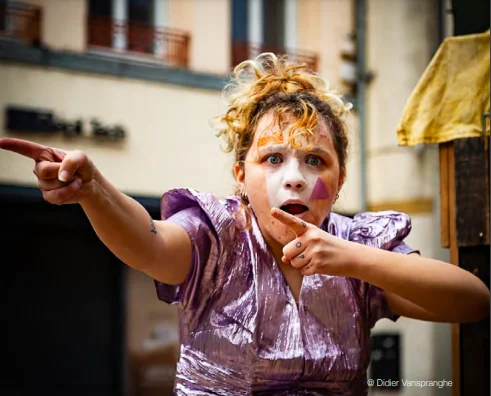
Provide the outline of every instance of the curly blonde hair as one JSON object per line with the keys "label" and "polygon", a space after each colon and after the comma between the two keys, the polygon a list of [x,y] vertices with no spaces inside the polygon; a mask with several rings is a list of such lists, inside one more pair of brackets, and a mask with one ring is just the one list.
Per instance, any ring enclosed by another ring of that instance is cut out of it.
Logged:
{"label": "curly blonde hair", "polygon": [[[336,92],[330,89],[329,84],[326,80],[308,69],[306,65],[296,63],[286,56],[278,57],[272,53],[264,53],[251,60],[244,61],[235,67],[229,84],[223,89],[222,96],[228,108],[224,114],[213,119],[212,126],[217,132],[217,136],[225,139],[226,145],[224,149],[235,154],[235,161],[243,166],[248,151],[251,146],[258,121],[264,114],[274,111],[275,125],[288,124],[287,129],[288,143],[295,148],[300,148],[303,137],[310,145],[315,137],[314,130],[322,118],[331,132],[341,171],[345,171],[346,167],[348,144],[347,129],[343,119],[353,105],[344,102]],[[244,206],[249,204],[247,197],[238,189],[234,192],[240,196]],[[288,123],[287,116],[293,116],[296,122]]]}

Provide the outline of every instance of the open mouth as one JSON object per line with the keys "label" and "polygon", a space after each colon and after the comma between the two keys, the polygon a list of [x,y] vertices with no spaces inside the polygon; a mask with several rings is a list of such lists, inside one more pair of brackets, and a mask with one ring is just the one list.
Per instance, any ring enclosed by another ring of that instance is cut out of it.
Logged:
{"label": "open mouth", "polygon": [[290,214],[294,215],[298,215],[303,213],[309,210],[307,206],[300,204],[295,203],[293,204],[287,204],[280,207],[280,209]]}

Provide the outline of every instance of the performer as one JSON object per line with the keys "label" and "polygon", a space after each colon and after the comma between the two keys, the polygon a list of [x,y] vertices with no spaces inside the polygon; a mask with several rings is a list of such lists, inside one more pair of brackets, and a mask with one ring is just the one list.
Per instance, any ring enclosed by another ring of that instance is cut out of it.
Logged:
{"label": "performer", "polygon": [[305,395],[367,395],[366,373],[370,360],[370,330],[380,318],[395,320],[400,316],[435,322],[464,322],[480,320],[489,313],[489,290],[478,278],[456,266],[421,256],[403,241],[411,229],[409,216],[398,212],[360,213],[352,219],[333,213],[331,209],[345,180],[348,138],[343,119],[349,108],[328,86],[325,80],[286,59],[278,59],[272,54],[263,54],[253,60],[244,62],[235,69],[232,82],[224,92],[229,104],[226,113],[215,120],[215,127],[235,156],[234,174],[238,185],[236,195],[218,201],[209,193],[182,188],[167,192],[161,200],[162,221],[154,221],[140,204],[117,190],[101,173],[83,151],[70,152],[16,139],[0,138],[0,147],[35,159],[34,171],[45,200],[55,204],[80,203],[102,242],[126,264],[151,276],[155,281],[159,299],[178,304],[181,346],[175,388],[177,395],[246,395],[250,394]]}

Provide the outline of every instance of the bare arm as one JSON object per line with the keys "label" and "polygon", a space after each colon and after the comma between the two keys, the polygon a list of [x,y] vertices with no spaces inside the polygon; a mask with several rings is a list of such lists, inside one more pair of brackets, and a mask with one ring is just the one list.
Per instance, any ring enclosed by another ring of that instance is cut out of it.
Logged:
{"label": "bare arm", "polygon": [[34,173],[38,180],[38,186],[42,192],[45,200],[54,204],[64,204],[77,203],[81,205],[99,238],[121,261],[135,269],[139,270],[160,281],[170,284],[180,284],[185,280],[191,264],[191,243],[188,235],[180,226],[164,221],[153,221],[148,213],[139,203],[119,191],[106,179],[100,173],[85,153],[78,151],[66,151],[41,145],[23,140],[7,138],[1,138],[0,147],[35,160]]}
{"label": "bare arm", "polygon": [[422,257],[417,254],[405,255],[359,245],[355,248],[359,250],[357,263],[354,267],[354,276],[384,289],[389,307],[393,313],[400,315],[423,320],[460,323],[480,320],[489,315],[490,297],[489,291],[485,284],[475,276],[459,267],[436,260]]}
{"label": "bare arm", "polygon": [[128,196],[120,192],[106,179],[101,174],[96,174],[94,181],[93,192],[86,198],[82,199],[80,203],[99,238],[121,261],[133,268],[144,272],[153,278],[168,284],[179,284],[184,281],[189,271],[191,262],[191,244],[188,234],[178,225],[164,221],[154,221],[142,205]]}
{"label": "bare arm", "polygon": [[312,225],[308,225],[293,215],[275,208],[270,214],[289,227],[298,236],[283,248],[283,262],[290,262],[292,266],[299,269],[304,276],[319,273],[328,275],[349,276],[362,280],[384,290],[389,307],[394,314],[422,320],[445,322],[468,322],[481,320],[489,315],[490,293],[486,285],[478,278],[462,268],[436,260],[422,257],[417,254],[402,254],[375,248],[334,236]]}

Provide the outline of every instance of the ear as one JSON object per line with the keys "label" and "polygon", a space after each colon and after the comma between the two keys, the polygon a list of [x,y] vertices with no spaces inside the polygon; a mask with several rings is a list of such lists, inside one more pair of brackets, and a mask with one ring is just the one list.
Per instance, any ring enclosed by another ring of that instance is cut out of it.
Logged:
{"label": "ear", "polygon": [[236,162],[233,170],[235,179],[241,190],[244,190],[245,184],[245,170],[243,165],[242,165],[238,162]]}
{"label": "ear", "polygon": [[346,171],[344,170],[340,170],[340,173],[338,181],[338,192],[339,192],[344,184],[346,176]]}

